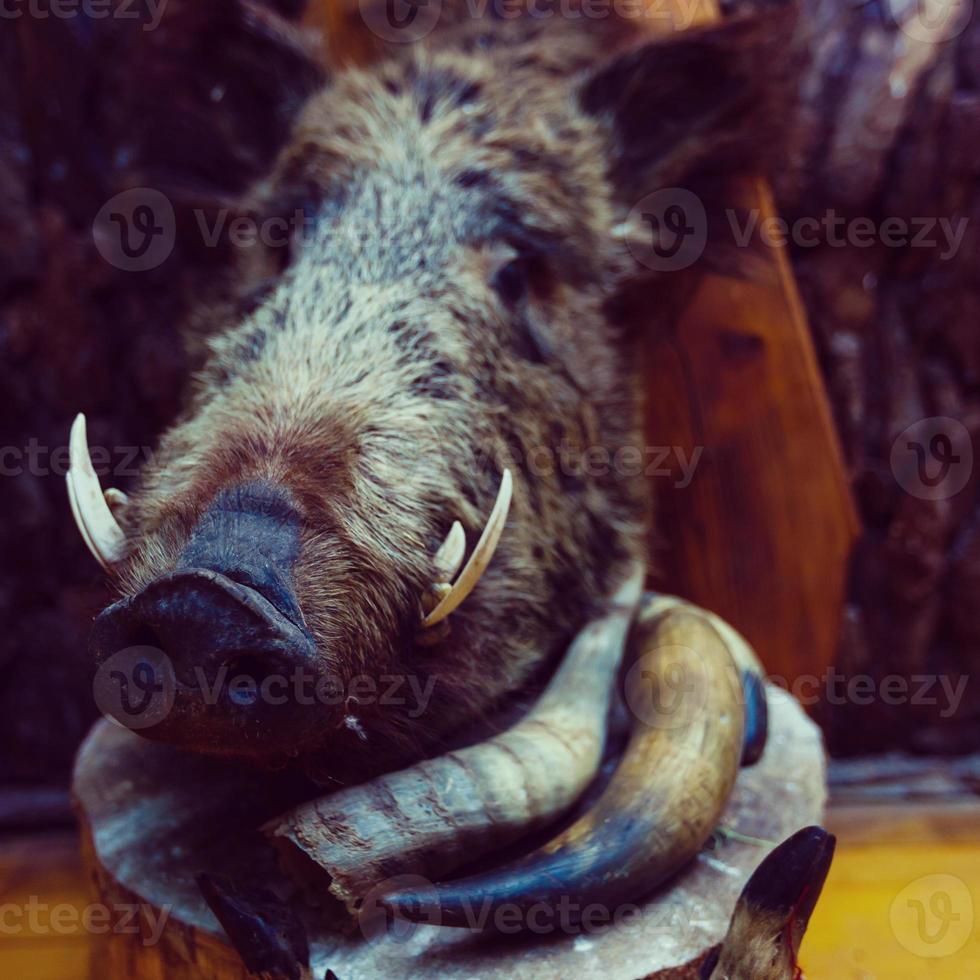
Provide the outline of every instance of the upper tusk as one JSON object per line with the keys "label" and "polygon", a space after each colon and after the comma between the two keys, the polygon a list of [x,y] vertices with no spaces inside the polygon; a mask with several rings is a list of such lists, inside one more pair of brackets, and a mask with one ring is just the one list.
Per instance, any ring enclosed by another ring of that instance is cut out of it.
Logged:
{"label": "upper tusk", "polygon": [[599,768],[605,742],[607,711],[630,623],[643,587],[643,568],[634,569],[603,612],[577,635],[555,675],[531,711],[513,726],[490,739],[301,805],[266,829],[288,869],[301,881],[318,904],[322,901],[321,883],[355,915],[358,901],[396,872],[439,877],[563,814],[589,785]]}
{"label": "upper tusk", "polygon": [[740,683],[725,639],[701,610],[686,604],[636,623],[630,635],[633,666],[625,677],[625,697],[635,716],[633,732],[619,767],[597,802],[563,832],[527,856],[495,870],[422,889],[395,890],[379,897],[379,905],[406,919],[477,928],[480,921],[491,921],[502,906],[527,912],[534,904],[578,910],[599,903],[610,911],[651,891],[695,856],[716,827],[735,782],[742,750],[744,721]]}
{"label": "upper tusk", "polygon": [[422,626],[427,628],[436,625],[452,613],[474,589],[493,556],[500,539],[507,517],[512,497],[513,480],[510,470],[505,467],[496,501],[482,534],[470,558],[450,590],[423,619]]}
{"label": "upper tusk", "polygon": [[[69,499],[75,522],[89,550],[106,572],[124,556],[126,542],[125,535],[117,522],[103,493],[97,476],[92,466],[87,441],[86,422],[84,414],[78,413],[72,425],[69,444],[69,469],[66,475]],[[116,498],[113,502],[118,505],[120,499]]]}

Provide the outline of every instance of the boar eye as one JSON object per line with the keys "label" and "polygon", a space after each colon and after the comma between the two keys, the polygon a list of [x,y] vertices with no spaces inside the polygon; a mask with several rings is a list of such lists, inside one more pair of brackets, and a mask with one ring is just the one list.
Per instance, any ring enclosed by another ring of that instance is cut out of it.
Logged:
{"label": "boar eye", "polygon": [[491,286],[497,293],[503,303],[508,306],[516,306],[526,295],[528,288],[530,261],[526,256],[517,256],[504,264],[494,273],[491,279]]}

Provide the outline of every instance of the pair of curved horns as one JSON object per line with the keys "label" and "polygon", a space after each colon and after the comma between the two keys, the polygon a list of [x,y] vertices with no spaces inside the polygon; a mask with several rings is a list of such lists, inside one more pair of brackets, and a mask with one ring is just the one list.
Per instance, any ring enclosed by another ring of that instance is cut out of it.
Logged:
{"label": "pair of curved horns", "polygon": [[547,688],[529,713],[507,730],[487,740],[304,804],[266,828],[286,867],[319,905],[323,883],[354,917],[358,900],[390,878],[394,869],[431,878],[447,874],[463,864],[511,842],[567,812],[591,782],[599,769],[605,742],[607,714],[630,623],[642,593],[644,570],[636,567],[612,597],[605,611],[577,635]]}
{"label": "pair of curved horns", "polygon": [[126,502],[126,495],[115,489],[108,490],[103,494],[98,477],[93,468],[87,441],[86,420],[84,414],[78,413],[71,428],[69,444],[69,467],[66,477],[70,505],[77,526],[90,552],[106,572],[125,555],[126,539],[110,508],[110,502],[118,506]]}
{"label": "pair of curved horns", "polygon": [[[436,605],[423,617],[422,628],[428,628],[434,626],[446,619],[468,596],[476,586],[493,556],[498,544],[507,518],[512,497],[513,481],[510,469],[504,468],[496,500],[486,525],[470,558],[456,580],[450,585],[439,581],[433,590],[437,598]],[[465,534],[461,524],[456,520],[436,555],[435,562],[438,575],[450,580],[461,563],[465,548]]]}
{"label": "pair of curved horns", "polygon": [[743,686],[730,644],[734,632],[718,630],[710,614],[678,599],[658,604],[655,596],[642,609],[629,639],[631,665],[624,680],[624,696],[633,716],[633,730],[621,762],[598,800],[576,821],[544,845],[520,859],[490,871],[449,882],[398,889],[379,895],[376,903],[395,915],[409,920],[472,928],[501,910],[520,909],[529,920],[534,906],[565,907],[570,913],[599,903],[611,910],[639,898],[659,885],[695,856],[717,826],[732,789],[743,752],[745,717]]}

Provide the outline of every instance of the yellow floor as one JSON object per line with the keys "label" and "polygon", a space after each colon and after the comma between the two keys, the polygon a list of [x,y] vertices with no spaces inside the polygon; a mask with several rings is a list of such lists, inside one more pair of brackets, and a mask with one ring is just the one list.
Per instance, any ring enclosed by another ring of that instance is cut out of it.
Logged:
{"label": "yellow floor", "polygon": [[838,848],[825,890],[809,928],[800,958],[811,980],[980,980],[980,808],[976,805],[924,809],[910,805],[899,807],[865,807],[831,811],[827,823],[839,836]]}
{"label": "yellow floor", "polygon": [[[832,811],[827,824],[840,836],[837,856],[805,942],[802,959],[809,980],[972,980],[980,975],[980,806],[941,808],[866,807]],[[41,834],[0,840],[0,978],[12,980],[86,980],[87,938],[79,919],[87,899],[86,884],[71,835]],[[34,914],[34,928],[27,920]]]}

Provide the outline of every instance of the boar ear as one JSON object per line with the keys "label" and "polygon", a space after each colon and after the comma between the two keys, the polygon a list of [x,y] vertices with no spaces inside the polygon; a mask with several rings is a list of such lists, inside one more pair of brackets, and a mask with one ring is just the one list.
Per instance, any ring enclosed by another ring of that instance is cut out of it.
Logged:
{"label": "boar ear", "polygon": [[585,111],[605,122],[610,130],[610,176],[620,197],[631,202],[653,190],[678,184],[695,173],[727,174],[740,170],[764,170],[768,153],[778,143],[778,131],[788,126],[787,112],[795,92],[791,39],[795,18],[791,10],[780,10],[757,17],[735,18],[717,25],[683,32],[624,51],[596,69],[580,89],[580,101]]}

